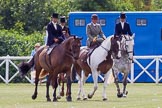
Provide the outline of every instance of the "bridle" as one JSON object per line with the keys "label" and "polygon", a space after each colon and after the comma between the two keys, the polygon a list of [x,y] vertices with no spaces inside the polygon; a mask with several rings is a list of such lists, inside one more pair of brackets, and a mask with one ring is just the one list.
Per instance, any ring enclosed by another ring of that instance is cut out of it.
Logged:
{"label": "bridle", "polygon": [[[74,59],[75,60],[76,60],[80,57],[75,57],[74,49],[76,48],[73,48],[73,44],[71,43],[69,50],[67,49],[65,49],[66,53],[66,55]],[[81,45],[78,44],[76,45],[75,46],[80,48]],[[74,39],[73,41],[75,41]],[[78,45],[79,46],[77,46],[77,45]]]}
{"label": "bridle", "polygon": [[[108,54],[112,54],[113,51],[110,47],[110,50],[106,48],[101,45],[100,44],[101,48],[103,48]],[[121,51],[121,49],[117,50],[120,51]],[[112,43],[111,44],[112,46]]]}
{"label": "bridle", "polygon": [[[129,39],[127,39],[125,35],[121,35],[123,36],[125,40],[124,44],[126,51],[126,52],[129,56],[129,53],[134,53],[133,49],[132,51],[128,51],[128,45],[126,45],[126,42],[134,40],[129,37]],[[133,59],[129,57],[129,60],[131,60]]]}

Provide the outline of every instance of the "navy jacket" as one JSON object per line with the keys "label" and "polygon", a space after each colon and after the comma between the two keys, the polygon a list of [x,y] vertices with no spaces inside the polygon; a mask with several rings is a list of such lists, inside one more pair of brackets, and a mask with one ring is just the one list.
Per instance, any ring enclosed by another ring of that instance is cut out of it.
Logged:
{"label": "navy jacket", "polygon": [[70,30],[67,26],[64,26],[62,29],[62,31],[67,31],[69,35],[71,35]]}
{"label": "navy jacket", "polygon": [[55,28],[52,22],[50,22],[47,26],[48,35],[47,44],[49,46],[53,44],[54,42],[54,38],[60,39],[59,40],[58,44],[59,44],[63,41],[62,36],[62,29],[60,25],[58,23],[57,26],[57,31]]}
{"label": "navy jacket", "polygon": [[123,30],[122,27],[121,23],[117,23],[115,27],[115,35],[119,36],[123,34],[125,35],[128,34],[131,36],[132,36],[132,33],[129,25],[126,21],[124,24]]}

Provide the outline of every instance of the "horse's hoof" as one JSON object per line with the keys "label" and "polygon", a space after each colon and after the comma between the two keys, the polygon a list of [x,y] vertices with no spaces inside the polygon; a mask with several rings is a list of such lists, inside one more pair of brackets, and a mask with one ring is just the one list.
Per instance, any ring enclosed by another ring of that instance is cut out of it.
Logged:
{"label": "horse's hoof", "polygon": [[117,97],[119,98],[123,97],[123,94],[121,93],[119,94],[118,92]]}
{"label": "horse's hoof", "polygon": [[126,98],[128,93],[128,92],[127,90],[124,94],[123,92],[123,97]]}
{"label": "horse's hoof", "polygon": [[83,100],[87,100],[87,98],[83,98]]}
{"label": "horse's hoof", "polygon": [[92,95],[88,94],[88,98],[91,99],[92,97]]}
{"label": "horse's hoof", "polygon": [[107,101],[107,98],[103,98],[103,101]]}
{"label": "horse's hoof", "polygon": [[32,99],[34,100],[38,97],[36,95],[32,95]]}
{"label": "horse's hoof", "polygon": [[125,94],[124,93],[122,97],[125,98],[128,96]]}
{"label": "horse's hoof", "polygon": [[68,102],[71,102],[72,100],[71,96],[67,96],[66,99]]}
{"label": "horse's hoof", "polygon": [[61,99],[61,96],[57,96],[57,99]]}
{"label": "horse's hoof", "polygon": [[49,98],[47,98],[47,102],[51,102],[51,99]]}
{"label": "horse's hoof", "polygon": [[53,102],[57,102],[58,101],[56,97],[55,99],[54,97]]}
{"label": "horse's hoof", "polygon": [[82,99],[80,98],[79,96],[77,99],[78,101]]}

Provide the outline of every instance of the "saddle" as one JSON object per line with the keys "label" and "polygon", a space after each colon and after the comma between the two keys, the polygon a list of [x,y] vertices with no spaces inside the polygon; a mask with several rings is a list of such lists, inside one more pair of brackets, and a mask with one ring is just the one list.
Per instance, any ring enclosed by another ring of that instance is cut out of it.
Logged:
{"label": "saddle", "polygon": [[45,66],[44,69],[49,71],[50,69],[51,71],[51,63],[50,58],[51,60],[50,56],[51,57],[50,55],[51,53],[57,45],[56,44],[54,45],[49,46],[51,47],[47,46],[43,47],[41,52],[39,56],[41,56],[41,61],[45,61],[43,62],[40,63]]}
{"label": "saddle", "polygon": [[55,43],[53,44],[47,48],[47,54],[49,55],[52,51],[58,44]]}
{"label": "saddle", "polygon": [[[89,57],[90,57],[94,50],[98,47],[99,47],[99,44],[93,44],[93,45],[89,47],[88,51],[83,61],[86,63],[87,63],[88,56]],[[89,61],[90,63],[90,58]]]}

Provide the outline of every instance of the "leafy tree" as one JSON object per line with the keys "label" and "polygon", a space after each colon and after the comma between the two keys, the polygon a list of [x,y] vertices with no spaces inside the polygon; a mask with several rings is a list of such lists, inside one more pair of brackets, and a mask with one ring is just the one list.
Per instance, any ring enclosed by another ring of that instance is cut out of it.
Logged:
{"label": "leafy tree", "polygon": [[34,47],[35,43],[40,42],[42,45],[43,43],[43,37],[41,33],[37,32],[34,33],[30,35],[26,35],[25,33],[20,33],[14,30],[0,30],[0,56],[5,56],[9,55],[12,56],[29,56],[31,52],[31,51]]}
{"label": "leafy tree", "polygon": [[74,11],[73,7],[72,2],[71,0],[0,0],[0,29],[14,29],[17,31],[24,31],[29,34],[34,32],[35,31],[42,31],[43,27],[50,21],[50,16],[51,16],[53,12],[57,12],[61,15],[63,15],[67,16],[69,11]]}
{"label": "leafy tree", "polygon": [[131,0],[116,0],[116,1],[115,5],[116,3],[115,7],[116,5],[116,10],[119,11],[135,11],[135,9],[132,3],[131,4]]}
{"label": "leafy tree", "polygon": [[99,0],[88,0],[88,3],[87,0],[77,0],[74,2],[74,6],[75,5],[77,10],[84,11],[108,11],[115,10],[115,5],[113,1],[115,0],[101,0],[103,1]]}

